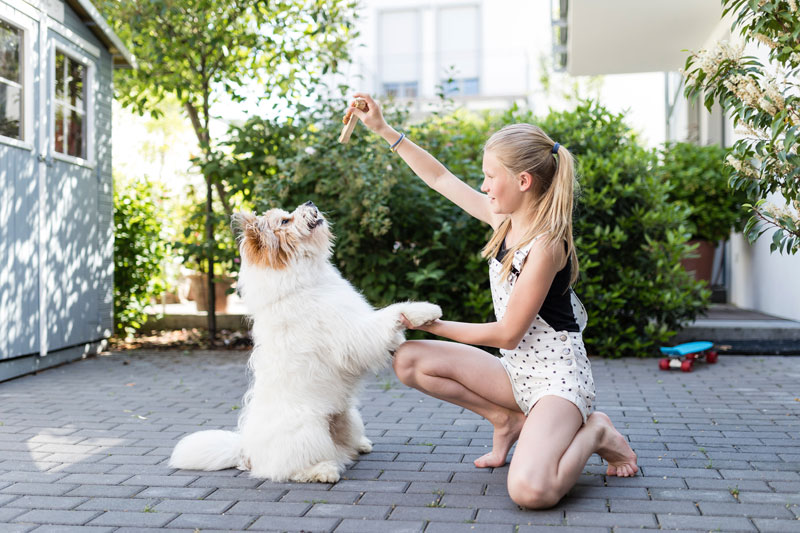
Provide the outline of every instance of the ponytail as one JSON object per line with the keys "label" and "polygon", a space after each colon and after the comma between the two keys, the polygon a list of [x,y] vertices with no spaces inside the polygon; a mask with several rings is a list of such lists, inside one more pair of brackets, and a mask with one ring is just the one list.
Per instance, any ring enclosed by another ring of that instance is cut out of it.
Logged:
{"label": "ponytail", "polygon": [[[571,264],[570,286],[577,280],[579,271],[578,261],[572,234],[573,228],[572,216],[576,184],[573,157],[566,148],[552,141],[539,127],[528,124],[514,124],[505,127],[490,137],[483,150],[491,150],[511,176],[517,176],[523,172],[529,173],[533,179],[531,190],[535,199],[527,218],[526,230],[516,245],[509,249],[502,262],[501,279],[506,279],[511,271],[514,253],[527,245],[537,236],[541,236],[545,246],[566,244],[566,251]],[[500,224],[483,250],[482,255],[487,258],[496,256],[510,229],[510,217]]]}

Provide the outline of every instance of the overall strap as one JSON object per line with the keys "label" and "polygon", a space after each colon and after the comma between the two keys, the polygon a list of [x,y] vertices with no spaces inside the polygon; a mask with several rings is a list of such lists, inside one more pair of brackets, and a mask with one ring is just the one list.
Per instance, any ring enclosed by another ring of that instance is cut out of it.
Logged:
{"label": "overall strap", "polygon": [[541,234],[536,236],[530,241],[525,245],[515,252],[512,262],[512,265],[518,273],[521,269],[523,264],[532,247],[537,240],[545,234]]}

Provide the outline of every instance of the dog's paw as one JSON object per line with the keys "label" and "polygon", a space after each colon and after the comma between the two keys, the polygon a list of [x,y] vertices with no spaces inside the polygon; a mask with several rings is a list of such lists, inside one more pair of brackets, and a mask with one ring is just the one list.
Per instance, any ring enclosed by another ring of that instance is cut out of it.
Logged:
{"label": "dog's paw", "polygon": [[241,471],[249,471],[252,469],[250,460],[248,457],[240,456],[236,468]]}
{"label": "dog's paw", "polygon": [[426,302],[407,302],[401,305],[400,311],[414,327],[418,327],[435,320],[442,316],[441,308],[437,305]]}
{"label": "dog's paw", "polygon": [[340,473],[341,469],[339,464],[333,461],[323,461],[306,469],[293,474],[290,479],[297,482],[310,482],[333,483],[337,482],[340,478]]}
{"label": "dog's paw", "polygon": [[366,437],[361,437],[356,447],[357,452],[361,454],[366,454],[371,452],[373,448],[372,442]]}

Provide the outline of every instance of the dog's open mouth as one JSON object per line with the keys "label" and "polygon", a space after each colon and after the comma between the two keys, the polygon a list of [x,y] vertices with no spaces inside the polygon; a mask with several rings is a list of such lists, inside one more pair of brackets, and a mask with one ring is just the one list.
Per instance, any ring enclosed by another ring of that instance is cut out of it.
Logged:
{"label": "dog's open mouth", "polygon": [[317,219],[309,223],[309,229],[313,229],[323,224],[324,223],[324,219],[320,217],[320,218]]}

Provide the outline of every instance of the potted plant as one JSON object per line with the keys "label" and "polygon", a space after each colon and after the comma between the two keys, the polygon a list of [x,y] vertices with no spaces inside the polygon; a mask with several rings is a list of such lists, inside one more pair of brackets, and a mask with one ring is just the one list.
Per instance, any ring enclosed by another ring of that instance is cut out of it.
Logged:
{"label": "potted plant", "polygon": [[[194,210],[187,214],[183,237],[179,242],[175,243],[175,249],[182,253],[184,266],[194,272],[186,277],[190,280],[188,300],[194,300],[198,311],[208,311],[208,288],[206,268],[203,258],[207,257],[208,244],[204,238],[202,211],[196,205]],[[217,215],[215,227],[214,258],[215,312],[226,313],[228,303],[228,295],[232,293],[238,272],[239,259],[236,244],[232,237],[230,228],[227,224],[227,216]]]}
{"label": "potted plant", "polygon": [[656,169],[659,176],[670,185],[669,200],[687,207],[690,213],[689,220],[692,235],[690,243],[696,246],[694,253],[683,260],[683,264],[687,271],[693,271],[696,279],[705,281],[710,284],[715,249],[719,241],[727,239],[732,229],[741,229],[746,214],[742,206],[749,200],[743,190],[732,190],[728,185],[729,169],[725,164],[726,150],[716,145],[703,146],[686,142],[665,143],[660,152],[661,160]]}

